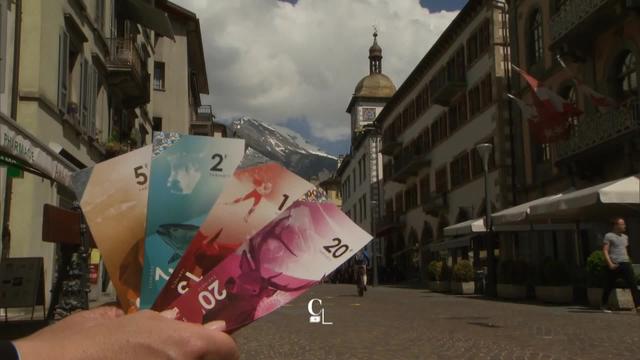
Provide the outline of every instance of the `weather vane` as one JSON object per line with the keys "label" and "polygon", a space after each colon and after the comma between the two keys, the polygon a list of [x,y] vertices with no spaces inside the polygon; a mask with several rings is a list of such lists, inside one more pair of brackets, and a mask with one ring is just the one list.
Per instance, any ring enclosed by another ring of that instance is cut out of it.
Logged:
{"label": "weather vane", "polygon": [[378,33],[378,30],[377,25],[372,25],[374,32],[374,37],[377,37]]}

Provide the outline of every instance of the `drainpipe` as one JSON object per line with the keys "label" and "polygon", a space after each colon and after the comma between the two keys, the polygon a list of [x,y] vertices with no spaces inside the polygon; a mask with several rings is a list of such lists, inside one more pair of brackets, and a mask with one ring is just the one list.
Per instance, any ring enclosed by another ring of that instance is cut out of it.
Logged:
{"label": "drainpipe", "polygon": [[[19,74],[20,56],[22,8],[22,0],[16,0],[15,7],[15,23],[14,46],[12,78],[11,99],[10,118],[17,122],[17,108],[19,92],[18,85]],[[6,176],[4,202],[4,209],[1,227],[4,231],[4,227],[8,225],[10,218],[12,194],[12,179],[7,173]],[[10,237],[8,247],[10,252],[10,246],[11,240]],[[8,256],[11,256],[8,251]]]}

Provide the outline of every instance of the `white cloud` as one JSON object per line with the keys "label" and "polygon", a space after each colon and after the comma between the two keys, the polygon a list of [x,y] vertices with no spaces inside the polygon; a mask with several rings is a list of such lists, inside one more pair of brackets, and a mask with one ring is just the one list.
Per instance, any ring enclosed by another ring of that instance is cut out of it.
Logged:
{"label": "white cloud", "polygon": [[213,105],[219,118],[228,118],[245,115],[276,123],[284,122],[288,118],[306,117],[310,121],[314,135],[329,140],[337,140],[349,137],[349,122],[345,110],[357,82],[368,73],[368,49],[372,42],[372,25],[377,24],[380,34],[378,41],[383,49],[383,72],[390,76],[398,87],[457,13],[453,12],[430,13],[415,0],[300,0],[296,6],[280,1],[254,0],[212,1],[208,0],[175,0],[181,5],[195,12],[200,17],[211,96],[202,99]]}

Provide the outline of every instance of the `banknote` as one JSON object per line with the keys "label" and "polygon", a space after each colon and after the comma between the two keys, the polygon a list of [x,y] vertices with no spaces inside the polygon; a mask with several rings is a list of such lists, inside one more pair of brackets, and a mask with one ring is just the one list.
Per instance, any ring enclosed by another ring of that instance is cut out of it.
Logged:
{"label": "banknote", "polygon": [[149,164],[153,147],[150,145],[103,162],[77,172],[72,175],[72,187],[75,192],[92,235],[102,254],[106,268],[116,291],[118,300],[124,310],[128,312],[136,311],[140,292],[140,279],[142,271],[144,230],[147,207],[147,199],[149,175]]}
{"label": "banknote", "polygon": [[194,283],[220,263],[226,256],[233,252],[244,242],[295,201],[313,189],[313,185],[276,163],[264,164],[236,170],[232,179],[225,187],[216,204],[211,210],[157,298],[153,306],[154,310],[163,310],[188,289]]}
{"label": "banknote", "polygon": [[201,136],[181,135],[176,133],[156,132],[154,136],[150,174],[144,249],[144,263],[141,284],[140,308],[149,308],[193,238],[209,211],[213,206],[240,162],[244,152],[244,141],[240,139],[217,138]]}
{"label": "banknote", "polygon": [[355,224],[333,204],[304,201],[296,201],[288,208],[226,258],[200,281],[168,307],[177,319],[195,323],[205,323],[215,320],[225,320],[227,332],[231,332],[271,312],[290,301],[321,280],[324,275],[330,273],[367,244],[372,237]]}

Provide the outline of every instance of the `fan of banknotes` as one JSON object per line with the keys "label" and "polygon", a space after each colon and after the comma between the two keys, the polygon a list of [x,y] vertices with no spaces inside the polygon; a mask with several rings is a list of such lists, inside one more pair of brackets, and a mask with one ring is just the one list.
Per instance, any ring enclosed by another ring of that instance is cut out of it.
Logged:
{"label": "fan of banknotes", "polygon": [[139,309],[172,310],[178,320],[198,323],[224,319],[227,331],[233,331],[273,311],[303,293],[365,246],[372,238],[334,205],[324,201],[320,190],[275,162],[243,167],[244,140],[217,138],[159,132],[154,134],[153,144],[98,164],[74,174],[72,182],[91,233],[102,254],[121,306],[129,313]]}

